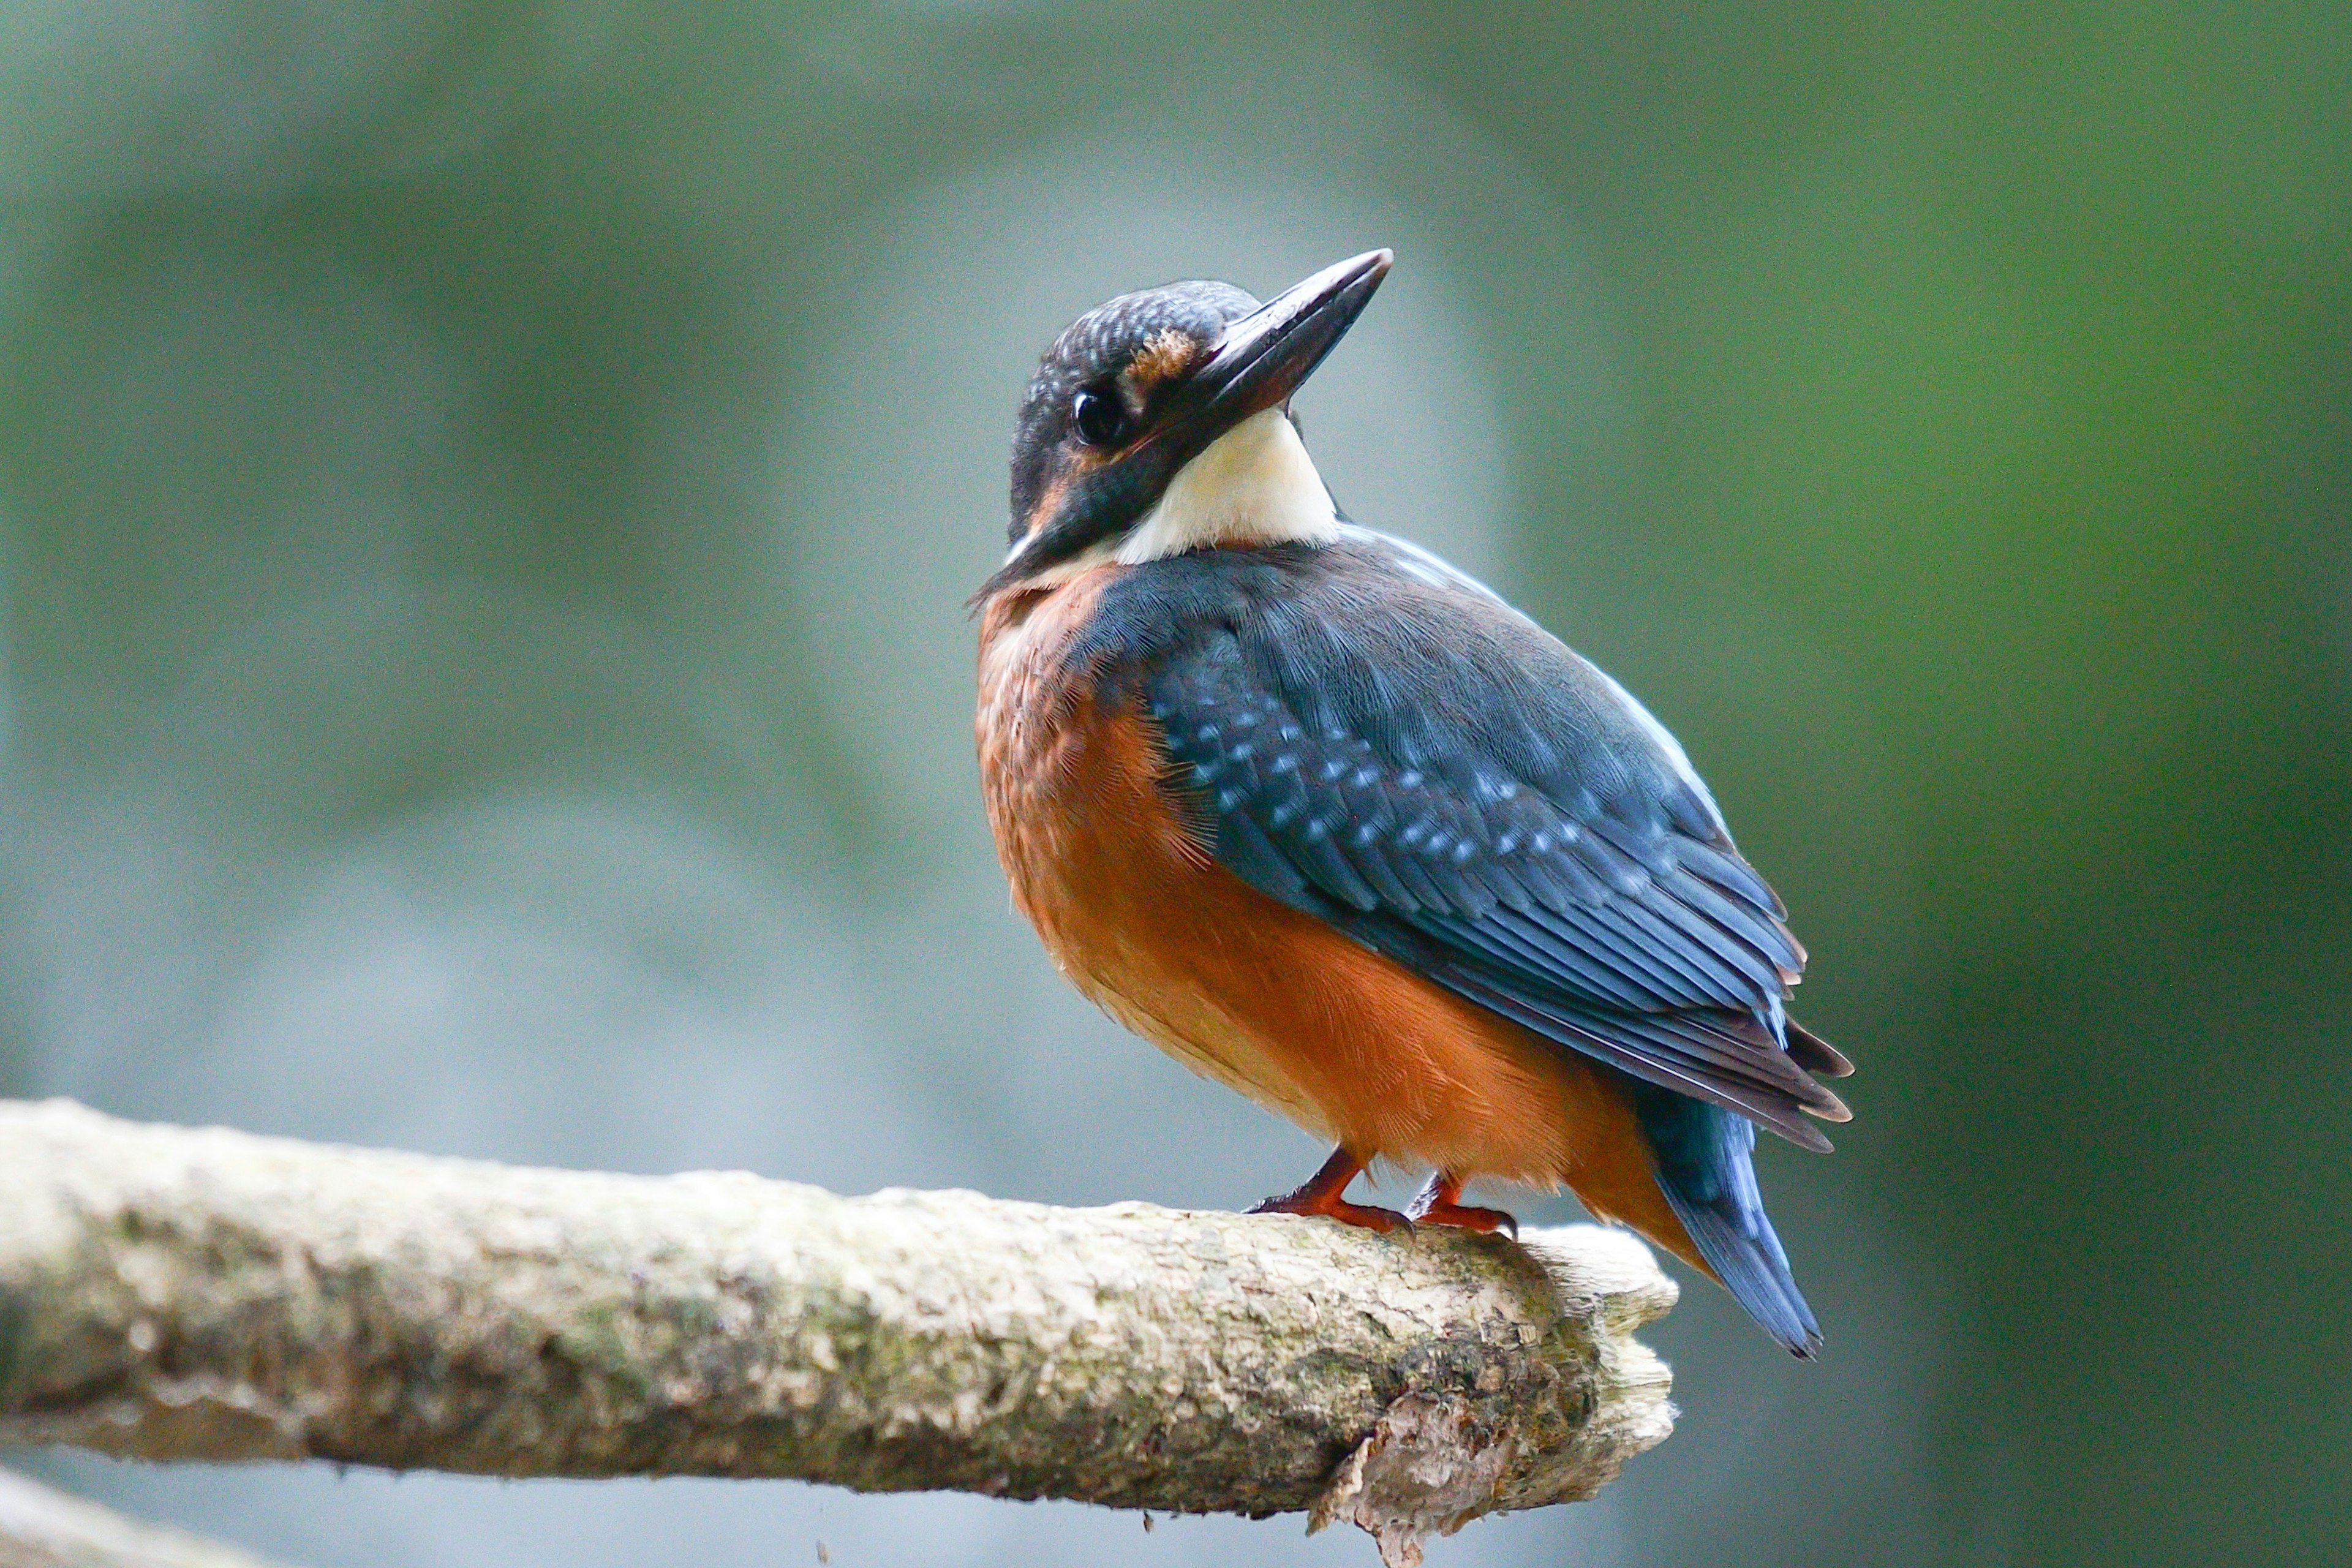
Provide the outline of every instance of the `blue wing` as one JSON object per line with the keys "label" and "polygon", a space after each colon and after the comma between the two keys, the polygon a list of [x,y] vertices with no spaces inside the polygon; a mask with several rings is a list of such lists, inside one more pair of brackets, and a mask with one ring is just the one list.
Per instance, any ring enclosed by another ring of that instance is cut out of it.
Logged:
{"label": "blue wing", "polygon": [[1783,1004],[1805,961],[1773,892],[1738,854],[1710,796],[1670,736],[1615,682],[1474,583],[1413,547],[1353,528],[1337,546],[1194,553],[1130,570],[1107,594],[1082,654],[1119,668],[1164,734],[1173,786],[1212,829],[1215,857],[1262,892],[1322,918],[1367,946],[1559,1043],[1664,1089],[1727,1108],[1811,1149],[1830,1147],[1811,1119],[1845,1120],[1845,1107],[1807,1070],[1844,1071],[1843,1058],[1786,1021]]}

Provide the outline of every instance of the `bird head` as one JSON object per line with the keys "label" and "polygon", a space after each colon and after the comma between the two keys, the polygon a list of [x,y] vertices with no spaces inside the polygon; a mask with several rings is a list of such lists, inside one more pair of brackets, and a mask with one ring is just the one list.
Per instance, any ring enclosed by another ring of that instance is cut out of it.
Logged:
{"label": "bird head", "polygon": [[1023,400],[1012,455],[1011,553],[978,597],[1017,587],[1045,585],[1094,560],[1139,560],[1215,543],[1312,537],[1337,528],[1332,505],[1288,416],[1287,401],[1353,322],[1391,268],[1391,252],[1381,248],[1328,267],[1265,304],[1228,283],[1193,280],[1118,297],[1078,318],[1047,349]]}

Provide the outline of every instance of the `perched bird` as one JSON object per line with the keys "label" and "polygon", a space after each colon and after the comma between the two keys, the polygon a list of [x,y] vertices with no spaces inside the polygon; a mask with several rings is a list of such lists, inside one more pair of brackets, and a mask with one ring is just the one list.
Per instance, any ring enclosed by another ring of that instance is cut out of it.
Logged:
{"label": "perched bird", "polygon": [[[1014,899],[1067,977],[1118,1020],[1182,1060],[1338,1145],[1316,1176],[1255,1211],[1321,1215],[1382,1231],[1410,1221],[1515,1232],[1509,1215],[1461,1203],[1471,1178],[1573,1190],[1595,1215],[1624,1223],[1719,1280],[1781,1345],[1810,1356],[1821,1336],[1764,1210],[1751,1160],[1758,1124],[1813,1151],[1831,1146],[1812,1121],[1850,1116],[1813,1075],[1843,1076],[1852,1065],[1783,1010],[1806,960],[1776,895],[1738,854],[1712,797],[1675,739],[1620,685],[1480,584],[1426,552],[1342,517],[1299,437],[1288,401],[1362,310],[1391,264],[1385,249],[1334,265],[1265,305],[1228,283],[1190,281],[1114,299],[1073,322],[1047,350],[1024,397],[1012,451],[1011,554],[982,588],[977,736],[988,815]],[[1376,1157],[1435,1167],[1406,1216],[1346,1200],[1348,1184]]]}

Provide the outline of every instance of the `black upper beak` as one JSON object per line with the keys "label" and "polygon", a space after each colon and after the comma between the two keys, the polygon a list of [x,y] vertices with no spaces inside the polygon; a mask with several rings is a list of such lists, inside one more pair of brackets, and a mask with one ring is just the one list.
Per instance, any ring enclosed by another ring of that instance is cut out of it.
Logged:
{"label": "black upper beak", "polygon": [[1210,353],[1189,376],[1185,397],[1192,405],[1174,424],[1185,432],[1186,445],[1202,445],[1255,414],[1284,403],[1313,372],[1357,319],[1390,269],[1394,253],[1382,247],[1360,255],[1318,272],[1224,329]]}

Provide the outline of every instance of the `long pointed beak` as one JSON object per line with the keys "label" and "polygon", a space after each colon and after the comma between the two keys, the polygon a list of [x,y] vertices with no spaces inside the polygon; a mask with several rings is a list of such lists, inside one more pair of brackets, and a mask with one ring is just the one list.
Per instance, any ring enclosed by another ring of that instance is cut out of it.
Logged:
{"label": "long pointed beak", "polygon": [[1218,434],[1256,413],[1283,403],[1305,382],[1357,319],[1390,269],[1394,253],[1384,247],[1356,256],[1318,272],[1225,329],[1207,357],[1188,377],[1190,395],[1200,400],[1179,422],[1192,439]]}

